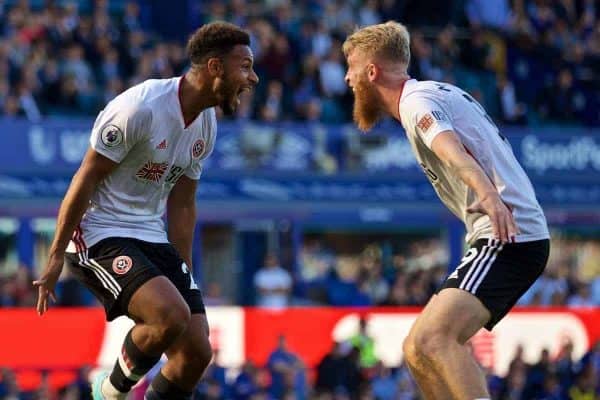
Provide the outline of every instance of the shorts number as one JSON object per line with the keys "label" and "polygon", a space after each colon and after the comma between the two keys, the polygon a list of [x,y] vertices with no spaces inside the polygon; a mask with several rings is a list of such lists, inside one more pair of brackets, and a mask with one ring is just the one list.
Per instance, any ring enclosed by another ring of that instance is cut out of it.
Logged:
{"label": "shorts number", "polygon": [[464,256],[461,261],[461,262],[453,272],[449,275],[448,279],[456,279],[458,278],[459,270],[463,268],[469,263],[476,257],[478,253],[477,248],[470,248]]}

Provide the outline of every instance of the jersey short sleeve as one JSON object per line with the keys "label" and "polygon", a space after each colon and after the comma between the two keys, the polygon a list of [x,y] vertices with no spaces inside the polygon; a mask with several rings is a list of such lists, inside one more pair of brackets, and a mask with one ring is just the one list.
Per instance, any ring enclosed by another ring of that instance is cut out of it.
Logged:
{"label": "jersey short sleeve", "polygon": [[402,120],[409,124],[408,128],[421,138],[427,147],[431,149],[431,144],[436,136],[445,131],[454,130],[448,114],[444,108],[437,101],[423,97],[418,97],[414,96],[401,104],[401,112],[403,115]]}
{"label": "jersey short sleeve", "polygon": [[203,168],[202,161],[198,160],[194,160],[190,166],[185,170],[184,174],[189,178],[194,180],[198,180],[200,177],[202,173]]}
{"label": "jersey short sleeve", "polygon": [[152,118],[152,113],[149,108],[137,102],[127,103],[123,101],[113,101],[107,105],[105,109],[99,114],[94,124],[90,140],[91,147],[97,152],[117,163],[121,162],[136,143],[141,140],[149,130]]}

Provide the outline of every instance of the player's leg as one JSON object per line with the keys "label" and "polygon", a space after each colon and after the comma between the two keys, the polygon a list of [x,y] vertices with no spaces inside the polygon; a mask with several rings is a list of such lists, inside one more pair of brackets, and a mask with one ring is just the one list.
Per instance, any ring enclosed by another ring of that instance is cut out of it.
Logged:
{"label": "player's leg", "polygon": [[128,314],[137,323],[127,334],[120,353],[113,369],[108,378],[103,382],[101,387],[102,395],[107,399],[117,399],[124,398],[123,393],[128,393],[135,384],[158,362],[164,351],[176,341],[187,328],[190,320],[190,312],[188,306],[172,283],[165,276],[157,276],[148,281],[135,291],[128,304]]}
{"label": "player's leg", "polygon": [[155,245],[132,239],[115,237],[102,240],[88,249],[81,244],[77,245],[79,253],[66,256],[68,266],[75,276],[90,289],[104,305],[108,321],[122,315],[129,315],[137,324],[126,336],[120,353],[113,369],[107,377],[100,376],[93,383],[94,399],[122,399],[135,383],[158,362],[162,354],[177,338],[186,329],[190,319],[190,309],[175,286],[147,256],[146,251]]}
{"label": "player's leg", "polygon": [[152,252],[151,257],[163,272],[176,287],[189,307],[192,316],[185,333],[178,338],[165,352],[168,360],[152,382],[146,394],[148,400],[166,399],[171,400],[185,400],[190,398],[193,390],[210,362],[212,357],[212,350],[208,339],[209,329],[201,293],[195,282],[188,268],[172,245],[165,245],[160,247],[160,251]]}
{"label": "player's leg", "polygon": [[[457,399],[482,399],[489,398],[485,379],[480,369],[465,345],[466,341],[490,320],[490,313],[476,297],[460,289],[449,288],[440,292],[434,301],[425,308],[405,340],[404,348],[408,364],[422,374],[427,375],[432,370],[441,377],[447,389],[447,393],[437,398],[447,398],[451,396]],[[437,392],[434,396],[442,394]]]}
{"label": "player's leg", "polygon": [[208,337],[208,323],[205,314],[198,313],[193,315],[185,333],[179,337],[177,341],[170,346],[166,353],[168,360],[154,379],[146,393],[146,400],[161,400],[165,399],[182,400],[191,398],[192,392],[212,358],[212,352]]}
{"label": "player's leg", "polygon": [[[427,359],[419,356],[411,341],[405,340],[403,344],[403,350],[404,358],[409,369],[419,388],[423,395],[425,400],[448,400],[450,397],[450,390],[443,380],[441,376],[433,367]],[[419,329],[424,319],[419,316],[412,326],[411,330]],[[438,300],[435,294],[430,300],[425,309]]]}
{"label": "player's leg", "polygon": [[497,240],[478,240],[464,257],[459,267],[449,276],[440,292],[418,318],[407,338],[405,344],[407,356],[413,365],[429,366],[441,376],[455,398],[489,398],[482,372],[464,344],[482,327],[491,330],[496,323],[501,320],[539,276],[545,267],[549,251],[549,240],[501,245]]}

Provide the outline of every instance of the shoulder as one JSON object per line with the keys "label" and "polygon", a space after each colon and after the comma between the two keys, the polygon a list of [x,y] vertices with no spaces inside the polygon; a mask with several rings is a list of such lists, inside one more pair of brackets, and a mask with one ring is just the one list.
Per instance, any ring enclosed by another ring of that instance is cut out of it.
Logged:
{"label": "shoulder", "polygon": [[400,114],[403,119],[417,116],[434,111],[445,111],[447,108],[447,102],[444,97],[444,93],[438,93],[430,87],[426,87],[424,88],[416,88],[409,93],[402,97],[399,107],[400,107]]}
{"label": "shoulder", "polygon": [[[438,89],[436,85],[437,82],[429,81],[424,82],[418,82],[411,86],[410,90],[402,96],[400,103],[401,106],[412,108],[421,106],[432,103],[443,102],[444,98],[444,92],[442,89]],[[443,87],[443,84],[437,85]]]}
{"label": "shoulder", "polygon": [[132,87],[119,96],[119,97],[123,96],[123,100],[140,110],[151,111],[164,111],[165,105],[166,97],[172,95],[173,91],[177,91],[178,83],[178,78],[172,78],[168,79],[149,79],[137,85]]}
{"label": "shoulder", "polygon": [[151,106],[146,103],[142,98],[136,98],[119,104],[119,111],[128,121],[137,125],[150,125],[152,121],[153,117],[153,110]]}
{"label": "shoulder", "polygon": [[143,94],[141,84],[127,90],[116,97],[108,103],[103,112],[109,111],[110,113],[119,114],[129,119],[151,120],[152,116],[152,108]]}

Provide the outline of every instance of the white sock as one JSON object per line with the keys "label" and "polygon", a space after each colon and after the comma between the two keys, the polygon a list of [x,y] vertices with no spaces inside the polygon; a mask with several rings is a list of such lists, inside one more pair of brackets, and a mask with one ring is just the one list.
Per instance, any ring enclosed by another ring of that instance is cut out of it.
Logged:
{"label": "white sock", "polygon": [[125,400],[127,397],[127,393],[124,393],[117,390],[110,381],[109,376],[107,376],[104,380],[101,385],[101,391],[106,400]]}

